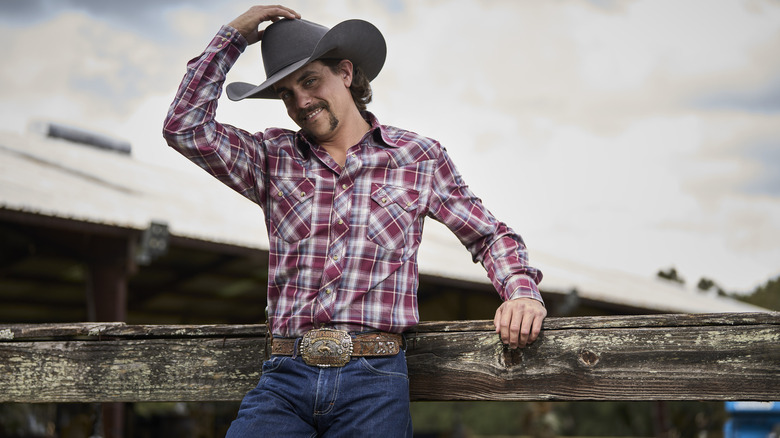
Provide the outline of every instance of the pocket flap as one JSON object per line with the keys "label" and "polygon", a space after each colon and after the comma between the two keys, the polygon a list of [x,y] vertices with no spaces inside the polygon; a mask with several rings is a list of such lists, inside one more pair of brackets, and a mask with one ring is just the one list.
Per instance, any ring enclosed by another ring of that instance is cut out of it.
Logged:
{"label": "pocket flap", "polygon": [[278,200],[291,197],[298,200],[298,202],[306,200],[314,196],[315,188],[315,183],[309,179],[305,178],[300,178],[290,179],[282,178],[271,181],[271,191],[270,196],[275,199]]}
{"label": "pocket flap", "polygon": [[385,206],[393,203],[407,211],[415,210],[418,206],[419,194],[417,190],[373,183],[371,198],[380,205]]}

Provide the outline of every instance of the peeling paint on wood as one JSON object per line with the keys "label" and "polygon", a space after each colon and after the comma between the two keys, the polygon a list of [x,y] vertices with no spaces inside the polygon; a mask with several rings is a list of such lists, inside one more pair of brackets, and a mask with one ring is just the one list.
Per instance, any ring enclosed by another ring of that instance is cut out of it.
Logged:
{"label": "peeling paint on wood", "polygon": [[[629,317],[549,318],[538,341],[523,350],[509,350],[500,343],[490,321],[436,322],[422,324],[408,333],[407,361],[410,375],[410,394],[413,400],[778,400],[780,396],[780,313],[716,315],[668,315]],[[120,323],[83,324],[9,325],[0,327],[0,402],[73,402],[238,400],[257,383],[265,351],[265,325],[239,326],[207,325],[195,326],[133,326]]]}
{"label": "peeling paint on wood", "polygon": [[0,339],[5,340],[12,340],[14,337],[14,333],[9,329],[4,329],[0,330]]}

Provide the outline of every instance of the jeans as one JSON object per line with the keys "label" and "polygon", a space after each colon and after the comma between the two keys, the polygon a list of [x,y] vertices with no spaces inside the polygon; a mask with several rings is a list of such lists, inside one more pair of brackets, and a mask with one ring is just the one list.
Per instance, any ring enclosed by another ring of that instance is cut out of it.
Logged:
{"label": "jeans", "polygon": [[263,364],[263,373],[257,386],[244,397],[237,416],[227,433],[227,438],[262,437],[412,437],[412,425],[410,411],[408,378],[405,355],[402,351],[395,356],[383,357],[356,357],[343,367],[322,368],[305,364],[300,357],[273,356]]}

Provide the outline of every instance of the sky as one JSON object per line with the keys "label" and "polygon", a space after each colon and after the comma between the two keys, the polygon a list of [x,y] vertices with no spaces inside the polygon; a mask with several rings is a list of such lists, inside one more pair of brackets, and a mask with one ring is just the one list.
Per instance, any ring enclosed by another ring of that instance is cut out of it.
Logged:
{"label": "sky", "polygon": [[[470,186],[497,217],[521,234],[534,255],[534,250],[599,267],[650,277],[673,266],[692,288],[704,276],[731,292],[747,292],[780,274],[780,1],[776,0],[438,0],[298,0],[285,3],[307,19],[329,26],[357,17],[374,23],[387,39],[388,55],[384,69],[373,83],[374,101],[368,108],[383,122],[437,139],[445,146]],[[163,120],[189,59],[198,56],[221,26],[248,9],[253,3],[218,1],[7,0],[0,3],[0,60],[0,131],[24,132],[31,122],[45,120],[66,123],[131,141],[135,158],[193,172],[201,171],[167,148],[161,134]],[[222,97],[216,119],[254,132],[273,126],[295,128],[278,101],[231,102]],[[259,45],[250,46],[228,75],[228,81],[263,82]]]}

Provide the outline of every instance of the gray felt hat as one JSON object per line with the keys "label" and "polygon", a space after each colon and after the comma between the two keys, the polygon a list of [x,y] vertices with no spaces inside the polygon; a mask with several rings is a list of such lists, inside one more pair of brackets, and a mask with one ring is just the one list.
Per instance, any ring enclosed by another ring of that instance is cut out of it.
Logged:
{"label": "gray felt hat", "polygon": [[370,81],[376,77],[383,66],[386,56],[386,43],[380,31],[372,24],[362,20],[352,19],[338,24],[331,29],[305,20],[282,19],[268,26],[264,31],[261,46],[262,57],[267,79],[259,85],[240,82],[231,83],[225,88],[229,99],[236,101],[248,98],[267,98],[274,99],[278,97],[272,86],[277,82],[303,66],[315,60],[327,58],[340,59],[349,59],[355,66],[359,66]]}

